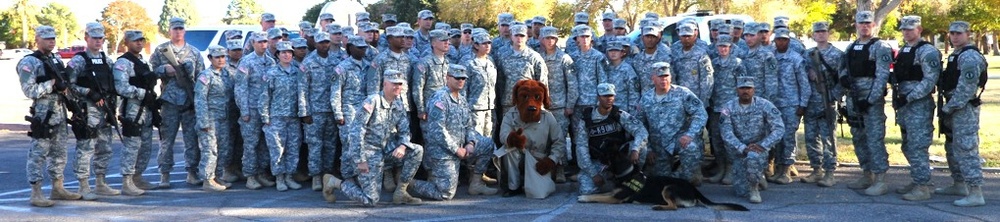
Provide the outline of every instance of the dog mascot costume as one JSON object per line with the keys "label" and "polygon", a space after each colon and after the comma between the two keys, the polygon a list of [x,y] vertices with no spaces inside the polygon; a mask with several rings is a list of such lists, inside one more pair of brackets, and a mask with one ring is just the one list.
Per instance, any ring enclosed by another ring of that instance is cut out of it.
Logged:
{"label": "dog mascot costume", "polygon": [[557,135],[564,135],[560,126],[553,115],[549,111],[542,109],[550,105],[549,91],[543,83],[533,80],[521,80],[513,87],[512,100],[516,109],[511,109],[504,114],[499,135],[507,139],[500,140],[504,147],[497,152],[497,156],[501,156],[501,187],[506,197],[517,195],[524,192],[528,198],[543,199],[555,191],[555,184],[550,175],[565,155],[565,138],[561,138]]}

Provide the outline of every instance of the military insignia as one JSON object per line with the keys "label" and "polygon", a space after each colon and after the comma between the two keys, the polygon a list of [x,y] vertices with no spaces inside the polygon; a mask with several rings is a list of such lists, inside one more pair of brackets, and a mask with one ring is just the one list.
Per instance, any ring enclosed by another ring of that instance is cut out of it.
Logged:
{"label": "military insignia", "polygon": [[31,70],[28,65],[23,65],[22,67],[22,71],[27,72],[31,72]]}
{"label": "military insignia", "polygon": [[445,106],[443,102],[441,101],[437,101],[435,104],[435,106],[443,110],[445,110]]}
{"label": "military insignia", "polygon": [[128,69],[126,69],[124,64],[119,64],[115,66],[115,69],[118,70],[122,71],[126,71]]}
{"label": "military insignia", "polygon": [[970,79],[972,79],[977,78],[979,74],[978,74],[974,72],[965,72],[963,75],[963,77]]}
{"label": "military insignia", "polygon": [[691,70],[691,75],[697,75],[697,70]]}
{"label": "military insignia", "polygon": [[203,84],[208,85],[209,83],[209,77],[208,79],[207,75],[203,74],[201,76],[200,74],[198,78]]}
{"label": "military insignia", "polygon": [[721,114],[725,116],[729,116],[729,109],[722,109],[720,112]]}
{"label": "military insignia", "polygon": [[245,66],[241,66],[237,69],[240,71],[244,73],[249,73],[246,67]]}
{"label": "military insignia", "polygon": [[369,113],[373,111],[374,107],[372,106],[374,105],[369,102],[366,102],[363,106],[363,108],[369,112]]}
{"label": "military insignia", "polygon": [[892,59],[890,55],[886,54],[885,56],[884,54],[881,58],[882,61],[891,61]]}
{"label": "military insignia", "polygon": [[299,67],[300,71],[304,73],[305,71],[306,73],[306,69],[304,65],[300,65]]}
{"label": "military insignia", "polygon": [[334,69],[337,74],[343,74],[343,71],[342,70],[339,66]]}

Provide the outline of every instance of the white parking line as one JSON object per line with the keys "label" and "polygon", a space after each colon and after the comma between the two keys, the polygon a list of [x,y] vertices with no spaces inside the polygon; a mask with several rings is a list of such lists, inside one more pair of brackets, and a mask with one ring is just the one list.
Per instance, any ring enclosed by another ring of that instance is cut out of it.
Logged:
{"label": "white parking line", "polygon": [[[19,190],[0,193],[0,197],[3,197],[18,194],[30,192],[32,190],[29,188]],[[64,183],[65,188],[76,188],[79,186],[72,186],[79,184],[79,181],[75,180],[73,181]],[[106,175],[106,178],[120,178],[123,176],[119,173],[116,174]],[[188,172],[171,172],[170,175],[175,175],[179,174],[186,175]],[[146,173],[148,174],[143,174],[143,176],[159,176],[159,173]],[[51,185],[47,185],[42,187],[43,190],[51,190]],[[183,166],[184,162],[185,161],[175,162],[175,166],[178,165]],[[153,166],[148,168],[143,172],[158,168],[156,166]],[[110,184],[108,185],[120,186],[120,184]],[[5,202],[3,201],[7,199],[0,199],[0,202]]]}

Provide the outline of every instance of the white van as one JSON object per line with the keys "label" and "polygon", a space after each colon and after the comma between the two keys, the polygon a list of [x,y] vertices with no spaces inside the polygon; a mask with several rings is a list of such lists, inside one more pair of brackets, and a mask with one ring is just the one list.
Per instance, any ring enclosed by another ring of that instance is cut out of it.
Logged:
{"label": "white van", "polygon": [[[321,8],[320,14],[327,13],[331,13],[334,17],[334,23],[339,24],[343,27],[355,27],[355,31],[357,28],[354,22],[356,19],[356,13],[361,12],[365,12],[365,7],[357,1],[349,0],[339,0],[327,3]],[[321,29],[318,17],[314,23],[316,28]]]}
{"label": "white van", "polygon": [[[248,44],[248,37],[253,33],[261,31],[261,26],[257,25],[223,25],[221,26],[206,26],[188,27],[186,28],[185,39],[187,43],[192,45],[197,48],[202,53],[202,58],[206,65],[210,64],[206,56],[208,46],[213,45],[226,46],[226,40],[224,34],[225,31],[234,29],[243,31],[243,38],[244,46]],[[298,27],[293,28],[295,29],[288,29],[289,39],[291,39],[299,37]]]}

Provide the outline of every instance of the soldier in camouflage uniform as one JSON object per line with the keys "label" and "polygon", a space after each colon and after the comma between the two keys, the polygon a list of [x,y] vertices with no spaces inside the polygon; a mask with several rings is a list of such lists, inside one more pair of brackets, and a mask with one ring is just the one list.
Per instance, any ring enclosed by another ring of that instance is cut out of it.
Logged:
{"label": "soldier in camouflage uniform", "polygon": [[[499,35],[491,41],[492,43],[492,47],[491,54],[494,60],[495,61],[499,62],[499,59],[503,57],[510,48],[513,43],[512,38],[512,31],[511,29],[513,24],[514,18],[513,14],[504,12],[498,15],[498,29]],[[526,35],[526,29],[524,34]]]}
{"label": "soldier in camouflage uniform", "polygon": [[[638,166],[644,162],[640,157],[640,153],[645,153],[648,134],[642,123],[628,112],[615,105],[616,95],[615,85],[608,83],[600,83],[598,87],[598,105],[586,109],[581,114],[583,118],[575,119],[573,126],[575,142],[580,149],[575,154],[582,173],[580,180],[580,194],[592,194],[597,192],[607,179],[612,179],[619,175],[626,175],[632,170],[639,170]],[[619,155],[623,156],[627,155],[629,159],[615,159]],[[612,47],[618,43],[611,43]],[[605,173],[605,169],[612,170]]]}
{"label": "soldier in camouflage uniform", "polygon": [[617,40],[607,42],[606,46],[607,54],[609,61],[606,72],[608,76],[607,82],[615,86],[616,92],[621,92],[622,96],[615,96],[615,106],[628,113],[637,113],[640,102],[641,91],[639,89],[640,81],[638,75],[634,70],[632,64],[626,61],[624,57],[630,48],[624,45],[628,41],[621,41]]}
{"label": "soldier in camouflage uniform", "polygon": [[410,90],[412,93],[411,98],[414,100],[415,108],[422,125],[427,119],[427,109],[425,101],[435,92],[445,86],[445,77],[448,70],[449,61],[444,57],[450,47],[449,37],[446,31],[438,30],[434,30],[430,32],[431,43],[433,51],[425,57],[415,63],[415,67],[412,71],[413,74],[411,78],[413,82]]}
{"label": "soldier in camouflage uniform", "polygon": [[470,59],[474,57],[475,53],[473,50],[474,44],[472,37],[473,37],[473,32],[474,26],[470,23],[462,23],[459,28],[461,36],[459,42],[454,46],[457,48],[459,55],[459,59],[455,64],[461,64]]}
{"label": "soldier in camouflage uniform", "polygon": [[533,34],[526,42],[529,48],[539,52],[542,51],[541,46],[541,41],[544,37],[541,34],[542,30],[546,25],[547,19],[543,16],[535,16],[530,23],[525,23],[529,28]]}
{"label": "soldier in camouflage uniform", "polygon": [[275,66],[271,66],[264,77],[264,85],[260,102],[260,110],[261,122],[264,126],[265,136],[270,155],[271,172],[276,178],[277,191],[284,191],[288,189],[298,189],[302,187],[293,180],[292,176],[298,164],[302,135],[301,124],[313,124],[309,111],[308,102],[302,76],[304,74],[301,68],[292,64],[293,49],[290,42],[278,42],[277,48],[279,61]]}
{"label": "soldier in camouflage uniform", "polygon": [[282,41],[284,33],[280,28],[272,28],[267,31],[267,36],[268,42],[267,47],[265,52],[267,56],[271,57],[272,59],[277,60],[277,51],[276,46],[278,42]]}
{"label": "soldier in camouflage uniform", "polygon": [[[589,27],[590,17],[588,13],[584,12],[577,12],[574,16],[574,25],[573,30],[576,30],[578,26],[582,25],[588,27],[587,31],[590,37],[596,36],[593,31]],[[568,38],[566,42],[565,53],[572,54],[580,50],[576,32],[573,32],[573,38]],[[587,40],[592,42],[588,45],[593,48],[594,47],[593,43],[594,39],[589,37]]]}
{"label": "soldier in camouflage uniform", "polygon": [[123,136],[122,141],[123,145],[121,158],[122,192],[127,195],[142,195],[145,190],[153,189],[152,185],[144,180],[141,175],[148,165],[152,149],[153,115],[159,115],[156,109],[156,94],[153,88],[158,78],[151,70],[148,64],[142,59],[141,52],[146,43],[146,39],[141,31],[135,30],[128,30],[125,34],[125,44],[129,50],[116,60],[114,67],[115,89],[122,98],[123,102],[120,110]]}
{"label": "soldier in camouflage uniform", "polygon": [[[813,40],[817,42],[817,47],[810,48],[804,58],[808,60],[807,68],[812,90],[803,120],[806,149],[813,172],[809,176],[802,178],[802,182],[811,183],[816,183],[820,186],[830,187],[837,183],[834,175],[837,165],[837,148],[834,133],[837,116],[834,110],[837,102],[841,102],[843,91],[836,82],[838,73],[844,68],[843,60],[844,52],[829,43],[829,22],[815,22],[813,26]],[[825,92],[820,91],[825,88]]]}
{"label": "soldier in camouflage uniform", "polygon": [[[697,31],[696,25],[684,24],[678,27],[678,33],[681,38],[678,44],[671,47],[672,51],[671,62],[673,82],[680,86],[690,89],[702,103],[706,112],[710,110],[714,70],[712,66],[711,60],[708,55],[708,46],[698,46]],[[698,133],[694,138],[694,143],[698,150],[704,150],[704,144],[700,129]],[[696,172],[694,180],[700,182],[702,175],[699,168]]]}
{"label": "soldier in camouflage uniform", "polygon": [[556,45],[558,40],[558,30],[554,27],[548,26],[540,29],[540,36],[542,39],[540,43],[541,49],[539,52],[545,62],[549,76],[547,85],[551,103],[547,109],[552,112],[556,120],[564,131],[569,129],[570,117],[573,113],[579,94],[577,75],[574,71],[574,63],[570,56],[564,52]]}
{"label": "soldier in camouflage uniform", "polygon": [[848,68],[841,71],[840,76],[840,84],[849,90],[847,97],[848,113],[848,122],[851,127],[851,132],[856,153],[864,175],[847,186],[852,189],[866,189],[865,194],[872,196],[884,195],[888,190],[888,185],[884,180],[885,173],[888,169],[888,157],[884,142],[885,130],[884,96],[886,84],[890,74],[889,67],[892,62],[892,51],[889,44],[874,37],[874,14],[870,11],[859,11],[854,18],[859,38],[853,43],[849,47],[845,57],[845,64]]}
{"label": "soldier in camouflage uniform", "polygon": [[954,183],[948,187],[935,189],[936,194],[965,196],[964,198],[954,201],[953,205],[964,207],[982,206],[986,204],[982,192],[983,179],[979,151],[979,140],[981,95],[984,90],[988,66],[985,59],[970,41],[971,32],[969,23],[962,21],[957,21],[950,24],[950,39],[956,49],[949,55],[947,68],[942,73],[937,86],[940,90],[939,99],[943,96],[944,102],[939,101],[940,106],[940,124],[941,130],[946,136],[945,150],[948,158],[949,168]]}
{"label": "soldier in camouflage uniform", "polygon": [[718,57],[712,59],[713,73],[713,83],[712,98],[709,113],[708,126],[709,138],[716,164],[720,166],[721,171],[709,179],[709,182],[715,183],[732,184],[733,172],[730,168],[735,160],[736,155],[729,153],[722,138],[721,128],[720,130],[721,113],[726,103],[737,99],[735,88],[737,88],[737,79],[746,75],[741,59],[731,54],[733,49],[739,48],[733,44],[733,38],[727,34],[720,34],[717,38],[715,44]]}
{"label": "soldier in camouflage uniform", "polygon": [[243,175],[247,177],[246,185],[248,189],[259,189],[263,185],[274,186],[273,182],[264,176],[267,166],[269,156],[263,138],[263,133],[260,114],[260,102],[264,84],[264,78],[268,69],[276,63],[271,57],[265,54],[265,49],[267,45],[266,33],[258,32],[249,37],[255,51],[244,56],[240,62],[237,75],[239,78],[234,87],[234,97],[241,114],[240,121],[240,129],[243,140],[243,156],[241,160],[243,166],[242,171]]}
{"label": "soldier in camouflage uniform", "polygon": [[893,86],[893,107],[896,111],[896,116],[905,117],[895,119],[901,129],[903,140],[901,147],[910,165],[910,174],[913,181],[908,186],[901,189],[897,189],[897,193],[904,194],[903,199],[913,201],[930,199],[931,195],[930,170],[928,149],[932,142],[933,126],[934,101],[931,95],[938,80],[941,70],[941,55],[934,45],[921,39],[921,16],[904,16],[901,21],[899,28],[903,34],[906,44],[897,55],[895,59],[895,69],[891,75],[890,82]]}
{"label": "soldier in camouflage uniform", "polygon": [[[382,27],[386,30],[386,34],[388,34],[388,28],[396,25],[398,21],[397,16],[393,14],[386,13],[381,15],[382,17]],[[388,51],[389,44],[387,40],[388,39],[386,35],[380,35],[378,42],[377,47],[380,52],[384,52]]]}
{"label": "soldier in camouflage uniform", "polygon": [[[67,64],[71,84],[70,88],[87,117],[81,122],[72,126],[73,132],[77,140],[76,153],[76,159],[73,170],[80,184],[78,193],[82,194],[84,200],[97,200],[97,194],[111,196],[120,194],[119,190],[112,189],[104,181],[112,155],[111,140],[115,138],[111,125],[117,125],[115,110],[118,104],[114,85],[114,80],[109,58],[100,50],[104,43],[104,28],[100,23],[93,22],[86,24],[85,38],[87,45],[86,51],[80,52],[73,56]],[[93,160],[93,171],[96,177],[95,191],[91,192],[89,180]]]}
{"label": "soldier in camouflage uniform", "polygon": [[380,55],[380,50],[376,47],[379,43],[375,42],[380,36],[378,23],[367,22],[362,25],[359,28],[362,33],[359,35],[364,38],[366,43],[370,46],[365,55],[364,59],[369,62],[373,60],[379,53]]}
{"label": "soldier in camouflage uniform", "polygon": [[331,46],[329,52],[330,56],[342,60],[348,57],[346,50],[346,44],[343,42],[346,40],[346,36],[344,35],[340,25],[335,23],[327,25],[327,29],[330,36],[331,42]]}
{"label": "soldier in camouflage uniform", "polygon": [[639,86],[640,92],[645,92],[655,87],[650,77],[649,79],[646,75],[651,75],[658,71],[652,70],[652,65],[658,62],[668,62],[672,61],[671,56],[671,50],[665,45],[660,43],[662,38],[660,28],[655,26],[645,26],[641,28],[641,44],[642,42],[641,52],[633,56],[631,62],[635,71],[638,75],[641,82]]}
{"label": "soldier in camouflage uniform", "polygon": [[[741,49],[745,52],[749,50],[746,42],[743,38],[744,31],[746,28],[747,23],[740,19],[732,19],[730,23],[732,26],[732,30],[731,35],[733,38],[734,45]],[[742,59],[745,57],[739,57]]]}
{"label": "soldier in camouflage uniform", "polygon": [[[333,23],[334,21],[335,23],[334,15],[331,13],[321,13],[318,17],[319,22],[318,26],[321,32],[329,32],[328,28],[327,30],[328,25]],[[385,17],[384,15],[383,18]]]}
{"label": "soldier in camouflage uniform", "polygon": [[[508,46],[507,52],[498,55],[495,60],[497,64],[499,75],[504,80],[500,86],[502,86],[500,97],[503,106],[501,112],[505,113],[514,106],[511,95],[515,84],[520,80],[532,79],[544,83],[548,83],[548,70],[543,58],[536,52],[528,48],[525,44],[527,37],[527,28],[523,25],[515,25],[510,28],[512,44]],[[496,50],[502,50],[497,47],[498,41],[504,41],[502,38],[500,39],[494,39],[492,48]]]}
{"label": "soldier in camouflage uniform", "polygon": [[773,53],[775,52],[775,47],[772,43],[772,32],[771,34],[772,29],[771,24],[764,22],[759,22],[755,24],[755,29],[757,30],[756,35],[757,33],[761,47]]}
{"label": "soldier in camouflage uniform", "polygon": [[[702,152],[695,143],[695,137],[699,135],[704,127],[708,118],[705,107],[695,94],[685,87],[671,84],[670,64],[665,62],[654,63],[650,76],[653,80],[655,88],[645,91],[642,100],[638,115],[639,120],[645,124],[649,133],[650,160],[646,161],[653,166],[646,168],[647,175],[660,176],[669,176],[682,179],[689,180],[693,183],[701,183],[693,180],[700,179],[694,175],[699,170],[702,159]],[[674,155],[679,155],[680,169],[673,169]]]}
{"label": "soldier in camouflage uniform", "polygon": [[[227,40],[227,57],[225,69],[229,69],[223,77],[223,81],[226,82],[227,90],[231,94],[235,95],[235,85],[241,78],[239,75],[239,63],[243,56],[243,41],[242,36],[235,36],[240,38]],[[242,159],[243,147],[243,141],[242,137],[238,135],[230,136],[233,142],[231,147],[219,149],[220,156],[226,156],[230,159],[223,161],[230,164],[224,166],[222,180],[229,183],[235,182],[241,177],[239,172],[242,166],[237,159]],[[240,113],[234,96],[231,96],[228,105],[230,129],[235,130],[231,133],[239,133],[239,125]]]}
{"label": "soldier in camouflage uniform", "polygon": [[[694,40],[694,46],[692,47],[697,47],[707,51],[710,49],[711,44],[701,39],[700,38],[700,33],[699,29],[698,22],[691,18],[686,18],[677,23],[677,30],[679,34],[682,27],[693,27],[692,34]],[[672,51],[677,51],[684,47],[681,40],[677,40],[669,46]],[[657,21],[653,21],[659,25]]]}
{"label": "soldier in camouflage uniform", "polygon": [[453,198],[459,182],[458,177],[459,162],[463,159],[469,160],[475,166],[469,177],[470,185],[468,192],[473,195],[479,194],[492,195],[496,193],[496,189],[489,188],[483,183],[482,176],[491,160],[495,146],[491,138],[479,134],[474,128],[474,123],[463,92],[467,76],[465,66],[453,64],[449,66],[446,87],[439,90],[427,100],[428,114],[428,122],[422,126],[426,136],[426,155],[423,164],[429,171],[428,181],[413,180],[414,195],[436,200],[444,200]]}
{"label": "soldier in camouflage uniform", "polygon": [[[66,96],[69,83],[63,69],[65,68],[57,54],[51,53],[55,46],[56,33],[52,27],[43,25],[35,28],[35,42],[38,46],[37,50],[19,61],[16,67],[23,94],[33,102],[30,111],[31,116],[25,116],[31,127],[28,136],[32,138],[32,146],[28,151],[26,171],[27,180],[31,185],[31,195],[28,202],[33,206],[40,207],[50,207],[56,203],[50,200],[75,200],[80,199],[81,195],[67,191],[63,186],[63,173],[66,161],[66,129],[67,115],[65,110],[67,105]],[[50,198],[46,200],[41,189],[44,177],[43,168],[47,170],[52,181],[52,186]]]}
{"label": "soldier in camouflage uniform", "polygon": [[[391,69],[406,73],[411,73],[411,66],[416,60],[404,51],[404,46],[407,36],[403,27],[390,27],[386,29],[387,41],[389,41],[389,45],[386,52],[378,54],[371,63],[373,72],[369,73],[370,78],[367,78],[364,83],[364,87],[373,91],[381,90],[382,81],[381,77],[385,70]],[[413,122],[419,122],[415,119],[416,115],[416,110],[409,108],[414,106],[409,99],[410,97],[406,94],[409,90],[404,89],[400,99],[407,102],[405,104],[407,109],[410,110]],[[389,176],[385,177],[383,181],[384,183],[383,188],[390,190],[395,189],[395,183],[394,172],[391,170]],[[412,131],[419,136],[419,125],[412,125]],[[390,167],[385,168],[390,170]]]}
{"label": "soldier in camouflage uniform", "polygon": [[760,189],[766,189],[766,182],[762,181],[763,177],[762,173],[767,163],[767,153],[770,148],[780,142],[785,128],[781,119],[781,113],[772,103],[761,97],[754,96],[754,77],[739,77],[738,99],[729,100],[722,108],[720,128],[725,142],[734,159],[730,170],[734,172],[733,188],[737,196],[746,197],[752,203],[758,203],[762,202],[759,192]]}
{"label": "soldier in camouflage uniform", "polygon": [[[747,53],[747,51],[745,48],[735,45],[735,41],[729,49],[730,51],[730,55],[741,59],[745,57]],[[732,24],[720,24],[718,32],[720,36],[723,35],[728,35],[732,38],[735,38]],[[715,60],[719,56],[717,50],[713,49],[709,49],[711,59]]]}
{"label": "soldier in camouflage uniform", "polygon": [[[789,50],[797,53],[805,57],[805,48],[802,42],[797,38],[791,38],[790,36]],[[782,28],[789,29],[790,18],[786,16],[776,16],[773,23],[775,30]]]}
{"label": "soldier in camouflage uniform", "polygon": [[795,133],[798,129],[811,95],[811,88],[805,68],[802,56],[791,48],[790,31],[786,28],[778,28],[774,30],[776,52],[775,56],[778,63],[778,77],[775,82],[773,88],[777,89],[775,96],[770,100],[777,106],[782,115],[783,123],[786,129],[782,141],[772,151],[775,169],[774,176],[767,180],[780,184],[787,184],[793,182],[790,173],[790,169],[794,163],[797,145],[797,137]]}
{"label": "soldier in camouflage uniform", "polygon": [[351,123],[349,131],[353,139],[349,141],[348,148],[343,155],[344,164],[341,169],[345,181],[328,174],[324,175],[324,186],[323,190],[324,198],[329,202],[335,202],[334,190],[339,189],[349,198],[360,202],[366,206],[375,206],[380,198],[381,184],[379,180],[382,176],[384,165],[389,164],[403,163],[401,182],[396,188],[393,197],[393,202],[397,204],[420,204],[422,201],[409,195],[406,190],[423,157],[423,147],[410,142],[409,119],[406,112],[404,104],[399,97],[406,82],[402,73],[395,70],[386,70],[383,75],[383,84],[381,92],[367,96],[364,101],[358,104],[357,115]]}
{"label": "soldier in camouflage uniform", "polygon": [[200,175],[204,180],[202,189],[212,191],[223,191],[232,184],[222,181],[220,177],[216,177],[228,163],[228,154],[218,151],[233,146],[230,138],[231,130],[228,120],[229,118],[228,103],[232,96],[231,91],[227,91],[228,87],[223,78],[230,70],[226,69],[226,49],[220,46],[212,45],[208,49],[211,66],[200,73],[196,79],[194,89],[194,103],[198,129],[202,131],[199,135],[199,146],[201,150],[201,161],[199,165]]}
{"label": "soldier in camouflage uniform", "polygon": [[[339,132],[340,140],[343,147],[348,147],[355,142],[349,129],[357,115],[358,107],[364,99],[365,95],[369,95],[373,92],[377,92],[378,89],[372,89],[364,84],[373,79],[370,75],[374,74],[370,63],[363,62],[362,59],[368,46],[360,36],[350,36],[346,48],[350,56],[344,59],[334,68],[333,81],[331,88],[331,100],[335,122],[340,125],[341,129]],[[341,161],[341,170],[351,165],[342,154]],[[341,151],[346,153],[346,149]]]}
{"label": "soldier in camouflage uniform", "polygon": [[[160,188],[170,188],[170,174],[174,166],[173,155],[173,149],[178,129],[183,127],[184,131],[182,136],[184,145],[185,169],[188,173],[187,182],[193,185],[200,185],[202,181],[198,178],[197,165],[200,161],[200,154],[197,142],[197,131],[193,103],[193,82],[196,74],[204,69],[203,60],[198,49],[184,41],[185,21],[180,18],[172,18],[169,23],[171,40],[156,47],[150,59],[150,65],[161,78],[162,105],[161,112],[163,118],[160,130],[160,149],[157,158],[161,175]],[[176,58],[177,66],[172,65],[168,57]]]}
{"label": "soldier in camouflage uniform", "polygon": [[470,108],[475,130],[481,135],[488,136],[492,136],[496,120],[494,113],[496,109],[497,92],[496,88],[497,80],[497,68],[493,62],[489,57],[489,54],[492,49],[491,40],[488,33],[476,33],[473,37],[474,44],[473,48],[474,56],[463,63],[466,67],[466,72],[469,77],[465,88]]}
{"label": "soldier in camouflage uniform", "polygon": [[410,50],[415,50],[417,58],[421,58],[426,55],[422,53],[430,52],[431,44],[431,40],[429,35],[431,30],[432,30],[435,18],[434,14],[429,10],[422,10],[417,13],[417,24],[418,28],[415,33],[415,42],[413,48]]}
{"label": "soldier in camouflage uniform", "polygon": [[308,44],[306,39],[302,38],[295,38],[290,40],[291,44],[293,48],[293,62],[297,64],[301,64],[301,63],[309,53]]}
{"label": "soldier in camouflage uniform", "polygon": [[304,125],[304,137],[308,147],[308,175],[312,177],[312,190],[319,191],[322,187],[321,175],[325,173],[333,173],[339,141],[338,132],[339,124],[335,123],[332,106],[330,102],[332,85],[335,78],[333,69],[340,63],[340,58],[334,57],[329,53],[331,42],[327,33],[317,33],[315,37],[316,42],[316,50],[309,54],[301,65],[304,72],[301,76],[308,103],[308,112],[313,120],[313,124]]}
{"label": "soldier in camouflage uniform", "polygon": [[762,46],[762,41],[763,35],[758,35],[758,27],[757,23],[747,23],[746,30],[743,34],[744,40],[746,41],[749,48],[746,56],[743,60],[743,64],[745,68],[747,76],[755,77],[755,95],[766,99],[773,98],[774,90],[767,82],[769,81],[776,82],[777,74],[777,61],[773,52]]}
{"label": "soldier in camouflage uniform", "polygon": [[[276,20],[274,14],[265,12],[265,13],[261,14],[260,21],[261,28],[260,32],[267,33],[270,29],[274,28],[276,24]],[[253,52],[260,52],[254,48],[251,44],[244,47],[244,54],[247,55]],[[331,19],[332,21],[332,14]]]}

